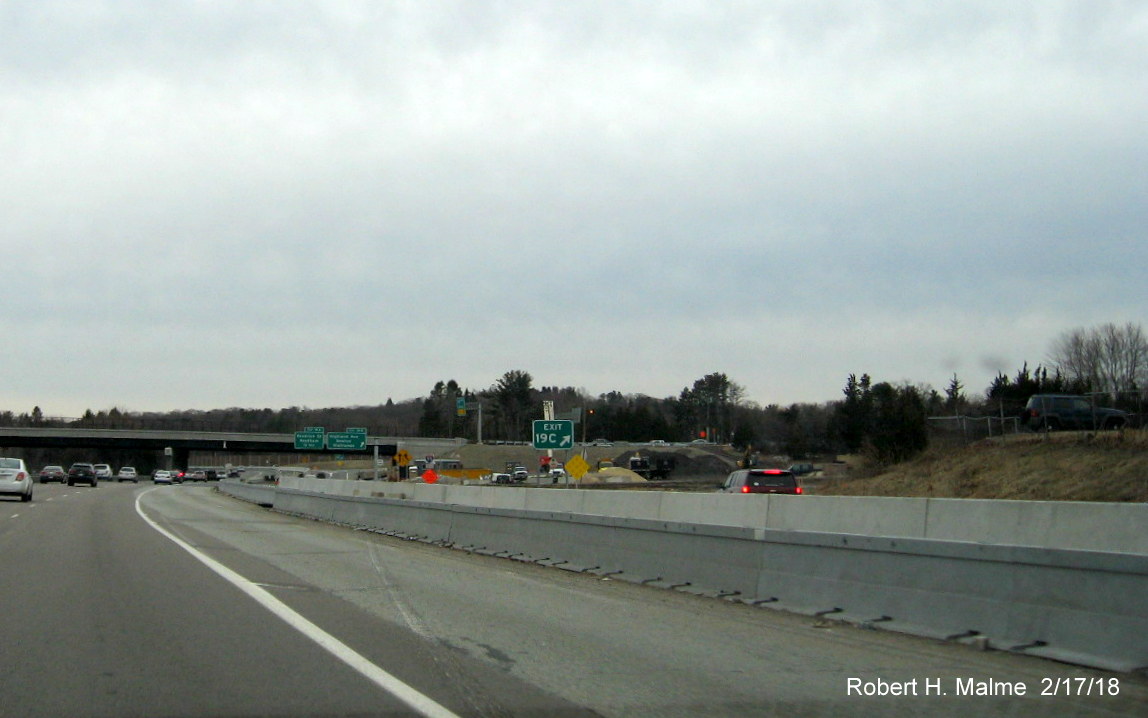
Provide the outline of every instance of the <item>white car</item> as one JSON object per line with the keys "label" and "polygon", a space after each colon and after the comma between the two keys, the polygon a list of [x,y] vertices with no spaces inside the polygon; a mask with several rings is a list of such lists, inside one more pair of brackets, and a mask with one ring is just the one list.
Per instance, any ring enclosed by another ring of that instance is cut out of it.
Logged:
{"label": "white car", "polygon": [[171,472],[167,470],[157,470],[153,475],[153,482],[156,484],[166,484],[171,485],[173,481]]}
{"label": "white car", "polygon": [[33,479],[22,459],[10,458],[0,458],[0,494],[19,495],[22,502],[32,501],[33,493]]}
{"label": "white car", "polygon": [[108,464],[94,464],[95,475],[97,479],[106,479],[110,480],[113,476],[113,472],[112,467]]}
{"label": "white car", "polygon": [[130,466],[125,466],[120,469],[116,476],[118,482],[130,481],[134,483],[138,483],[138,474],[135,468]]}

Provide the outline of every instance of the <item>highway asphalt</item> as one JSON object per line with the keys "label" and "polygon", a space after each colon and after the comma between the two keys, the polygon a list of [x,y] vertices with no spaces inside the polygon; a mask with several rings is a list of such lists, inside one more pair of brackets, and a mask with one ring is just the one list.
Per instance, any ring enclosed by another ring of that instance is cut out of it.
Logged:
{"label": "highway asphalt", "polygon": [[[949,715],[1148,715],[1148,683],[1142,677],[1093,671],[1026,657],[836,624],[831,622],[435,547],[276,513],[220,494],[209,485],[154,486],[102,483],[97,489],[37,484],[34,502],[0,501],[0,716],[365,716],[417,714],[482,716]],[[1026,696],[955,695],[962,690],[1002,690],[1005,683]]]}

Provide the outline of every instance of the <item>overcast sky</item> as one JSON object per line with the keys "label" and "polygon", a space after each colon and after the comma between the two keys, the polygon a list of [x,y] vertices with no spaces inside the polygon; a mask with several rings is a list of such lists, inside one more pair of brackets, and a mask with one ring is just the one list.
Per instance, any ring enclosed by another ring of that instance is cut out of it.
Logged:
{"label": "overcast sky", "polygon": [[0,255],[4,270],[0,408],[76,417],[86,408],[134,410],[367,405],[424,396],[440,378],[484,390],[510,369],[529,371],[535,383],[668,397],[710,372],[723,371],[761,405],[837,400],[850,372],[944,388],[955,373],[974,396],[998,373],[1042,362],[1058,334],[1076,327],[1143,321],[1148,307],[1148,4],[1143,2],[701,1],[236,2],[3,0],[0,4]]}

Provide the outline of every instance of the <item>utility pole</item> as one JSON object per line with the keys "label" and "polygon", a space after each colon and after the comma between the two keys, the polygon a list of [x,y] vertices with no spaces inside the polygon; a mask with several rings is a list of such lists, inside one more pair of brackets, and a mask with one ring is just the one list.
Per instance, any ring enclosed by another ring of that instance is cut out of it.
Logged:
{"label": "utility pole", "polygon": [[483,442],[483,422],[482,405],[481,401],[477,401],[473,402],[465,402],[465,411],[476,410],[477,412],[477,426],[476,443],[481,445]]}

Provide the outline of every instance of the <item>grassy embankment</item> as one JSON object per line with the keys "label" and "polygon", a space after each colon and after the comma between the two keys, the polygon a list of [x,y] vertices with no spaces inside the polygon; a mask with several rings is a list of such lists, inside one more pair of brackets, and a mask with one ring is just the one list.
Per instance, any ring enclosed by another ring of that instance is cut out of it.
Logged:
{"label": "grassy embankment", "polygon": [[1040,500],[1136,502],[1148,501],[1148,430],[1130,430],[1122,432],[1068,432],[1045,435],[1026,434],[985,441],[959,448],[932,448],[913,460],[882,470],[861,465],[810,488],[816,494]]}

